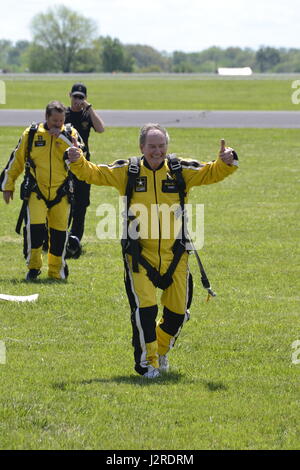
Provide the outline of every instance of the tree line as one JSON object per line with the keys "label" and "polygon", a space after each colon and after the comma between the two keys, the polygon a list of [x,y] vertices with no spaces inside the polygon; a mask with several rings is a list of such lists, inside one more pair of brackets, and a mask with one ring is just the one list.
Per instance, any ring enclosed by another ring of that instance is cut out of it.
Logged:
{"label": "tree line", "polygon": [[14,43],[6,39],[0,39],[0,68],[3,72],[60,73],[70,73],[133,72],[142,73],[151,72],[196,73],[215,73],[219,67],[251,67],[254,72],[261,73],[300,73],[300,50],[295,48],[277,48],[262,46],[256,51],[249,48],[232,47],[224,48],[214,46],[198,52],[187,53],[180,51],[169,53],[157,50],[150,46],[138,44],[134,45],[122,44],[118,38],[105,37],[97,35],[97,27],[93,20],[84,17],[63,6],[35,15],[31,22],[32,41],[20,40]]}

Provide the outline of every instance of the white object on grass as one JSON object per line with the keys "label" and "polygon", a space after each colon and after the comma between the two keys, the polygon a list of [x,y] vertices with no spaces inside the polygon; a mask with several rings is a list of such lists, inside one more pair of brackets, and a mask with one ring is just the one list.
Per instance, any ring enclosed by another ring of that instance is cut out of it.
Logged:
{"label": "white object on grass", "polygon": [[35,294],[27,296],[18,296],[12,295],[0,294],[0,300],[4,300],[16,302],[32,302],[37,300],[39,295],[40,294]]}

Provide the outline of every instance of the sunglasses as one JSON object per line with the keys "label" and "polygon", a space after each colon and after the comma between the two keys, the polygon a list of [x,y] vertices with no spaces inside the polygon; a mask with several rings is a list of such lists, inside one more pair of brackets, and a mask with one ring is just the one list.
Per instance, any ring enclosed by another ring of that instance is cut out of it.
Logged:
{"label": "sunglasses", "polygon": [[83,96],[78,94],[73,94],[75,95],[71,95],[76,99],[84,100],[84,97]]}

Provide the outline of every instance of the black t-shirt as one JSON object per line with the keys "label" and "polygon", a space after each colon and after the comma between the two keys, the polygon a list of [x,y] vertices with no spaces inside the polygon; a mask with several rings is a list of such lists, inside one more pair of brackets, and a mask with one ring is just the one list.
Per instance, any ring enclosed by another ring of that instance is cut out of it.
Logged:
{"label": "black t-shirt", "polygon": [[87,156],[89,156],[88,142],[90,130],[93,126],[91,118],[88,112],[83,111],[73,112],[69,106],[66,111],[65,118],[65,123],[71,123],[78,132],[82,138],[87,148]]}

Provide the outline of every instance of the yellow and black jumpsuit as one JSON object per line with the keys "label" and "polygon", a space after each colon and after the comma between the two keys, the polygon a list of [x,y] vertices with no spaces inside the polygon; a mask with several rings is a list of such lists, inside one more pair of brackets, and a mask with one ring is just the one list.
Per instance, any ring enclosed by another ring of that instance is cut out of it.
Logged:
{"label": "yellow and black jumpsuit", "polygon": [[[40,123],[35,133],[30,157],[34,165],[30,171],[36,182],[43,198],[39,197],[36,192],[31,192],[26,211],[24,233],[24,254],[28,268],[39,270],[42,266],[42,247],[45,234],[46,220],[48,221],[49,237],[48,268],[48,277],[56,279],[65,279],[69,273],[64,259],[67,240],[67,231],[70,206],[67,196],[63,196],[59,202],[49,209],[44,199],[51,202],[57,197],[57,191],[65,181],[68,174],[68,169],[64,159],[65,152],[72,143],[64,125],[58,138],[51,136],[48,131],[47,124]],[[1,191],[14,191],[16,178],[23,172],[27,155],[29,126],[24,132],[11,156],[7,165],[1,176]],[[78,134],[72,127],[71,133],[77,140]]]}
{"label": "yellow and black jumpsuit", "polygon": [[[173,275],[173,283],[161,293],[161,302],[163,309],[163,314],[160,320],[156,323],[158,310],[156,294],[156,289],[148,277],[145,269],[139,265],[139,272],[134,272],[132,268],[132,259],[130,255],[125,255],[125,285],[131,309],[131,316],[133,331],[133,340],[135,363],[135,370],[142,375],[147,372],[149,364],[158,369],[158,357],[167,353],[174,344],[181,330],[182,326],[189,316],[189,309],[192,298],[192,280],[188,265],[188,253],[184,252]],[[139,234],[139,239],[143,257],[162,274],[166,272],[173,257],[172,249],[177,233],[175,227],[176,210],[169,212],[170,218],[167,236],[163,236],[163,211],[157,210],[161,207],[179,207],[179,193],[174,191],[174,185],[169,186],[170,174],[167,157],[157,170],[152,170],[146,160],[142,157],[139,173],[130,203],[130,209],[139,214],[140,229]],[[86,181],[91,184],[113,186],[118,190],[121,196],[125,195],[128,176],[128,160],[119,160],[110,165],[96,165],[87,161],[83,156],[70,165],[71,170],[78,178]],[[219,157],[215,162],[203,163],[193,160],[180,160],[182,168],[182,175],[186,184],[186,194],[185,203],[187,203],[189,190],[194,186],[216,183],[233,173],[238,167],[226,165]]]}

